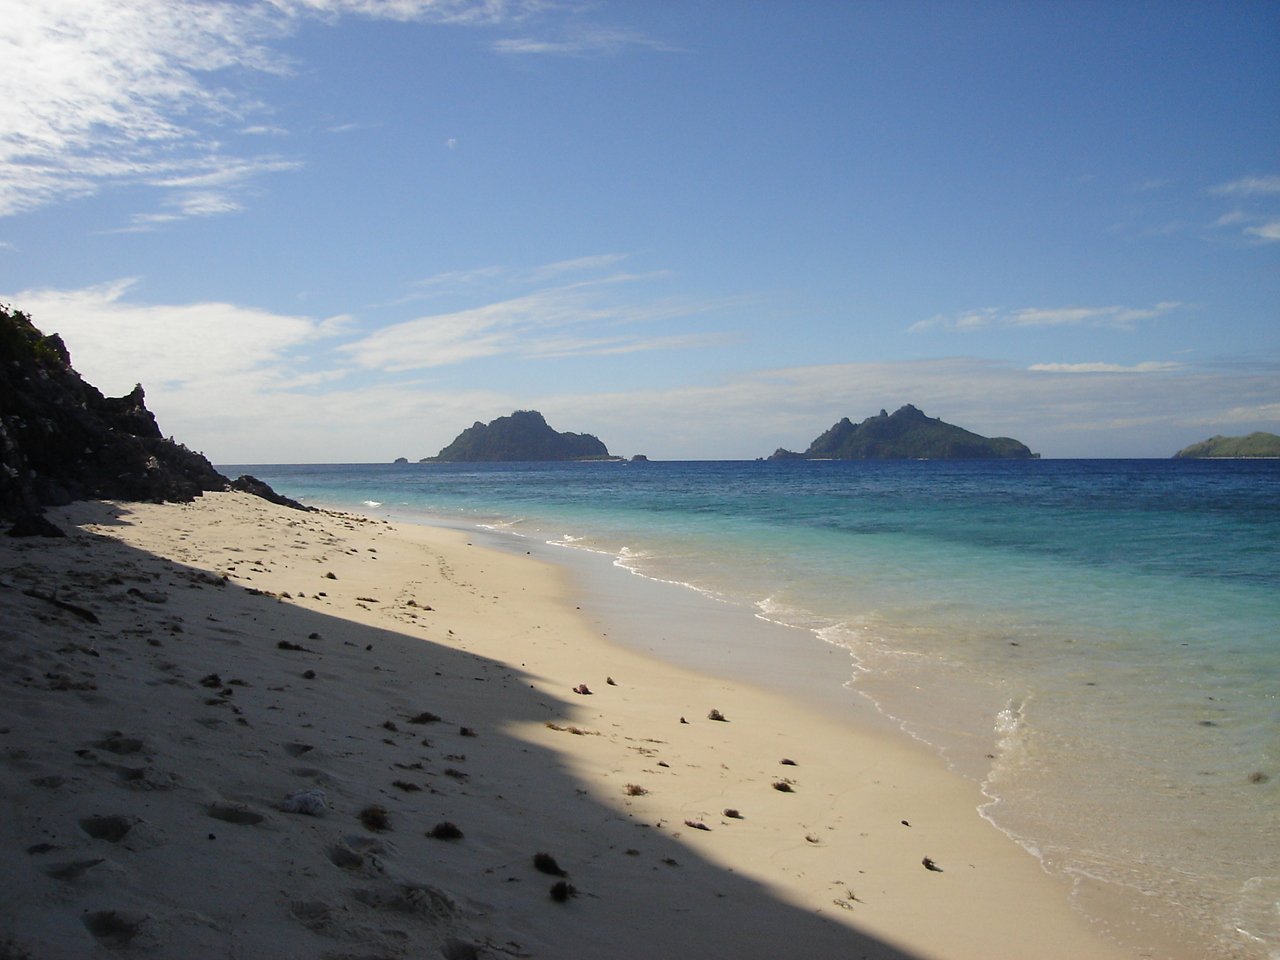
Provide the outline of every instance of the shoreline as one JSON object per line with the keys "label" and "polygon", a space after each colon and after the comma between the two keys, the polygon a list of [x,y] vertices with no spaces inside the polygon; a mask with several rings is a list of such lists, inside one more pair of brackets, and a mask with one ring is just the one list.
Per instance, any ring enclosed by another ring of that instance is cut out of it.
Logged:
{"label": "shoreline", "polygon": [[[788,696],[646,657],[607,636],[562,565],[475,545],[465,532],[333,513],[300,514],[241,494],[209,494],[190,505],[78,504],[53,512],[54,522],[85,524],[66,541],[4,544],[6,697],[0,735],[12,773],[4,787],[14,815],[0,832],[15,862],[0,940],[54,958],[130,944],[163,955],[392,956],[860,955],[882,957],[1137,957],[1099,938],[1034,859],[978,815],[981,792],[918,746],[873,733]],[[554,855],[578,893],[563,904],[549,899],[553,879],[531,867],[534,852]],[[280,810],[281,799],[301,789],[325,789],[327,814],[313,818]],[[61,601],[94,612],[98,625],[23,591],[56,581]],[[387,811],[389,831],[362,826],[358,814],[374,805]],[[438,823],[453,822],[465,836],[453,843],[425,835]],[[445,719],[421,727],[410,722],[427,710]]]}

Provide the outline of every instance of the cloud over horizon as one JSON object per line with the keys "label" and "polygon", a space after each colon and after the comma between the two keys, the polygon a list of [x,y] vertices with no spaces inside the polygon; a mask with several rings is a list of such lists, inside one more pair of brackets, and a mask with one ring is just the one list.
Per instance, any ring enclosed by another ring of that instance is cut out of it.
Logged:
{"label": "cloud over horizon", "polygon": [[[131,302],[142,282],[129,278],[78,290],[28,290],[7,297],[43,330],[62,334],[78,371],[107,394],[121,395],[141,379],[162,428],[224,463],[308,461],[308,449],[342,450],[344,459],[371,461],[434,454],[467,425],[525,408],[538,408],[561,428],[596,433],[616,452],[643,452],[660,459],[749,458],[766,455],[779,446],[802,447],[843,415],[858,420],[906,402],[979,433],[1016,437],[1049,456],[1162,456],[1229,425],[1265,430],[1280,413],[1274,390],[1280,371],[1265,363],[1203,367],[1171,362],[1019,364],[961,357],[928,360],[836,363],[745,370],[680,386],[656,388],[636,383],[606,391],[543,387],[531,392],[472,386],[467,362],[491,349],[531,349],[503,342],[516,327],[541,326],[550,355],[562,324],[572,330],[582,320],[568,304],[585,284],[554,287],[510,301],[363,334],[358,319],[344,315],[325,318],[282,314],[224,303],[166,305]],[[460,371],[459,382],[360,378],[356,361],[390,367],[398,352],[411,355],[397,369],[410,372],[423,366],[413,351],[444,351]],[[569,333],[567,350],[604,350],[597,338]],[[620,337],[619,350],[688,346]]]}
{"label": "cloud over horizon", "polygon": [[965,332],[988,328],[1022,328],[1078,326],[1106,327],[1131,331],[1140,321],[1153,320],[1185,307],[1183,303],[1175,301],[1162,301],[1150,307],[1139,308],[1123,306],[1085,307],[1078,306],[1047,308],[1029,307],[1010,310],[998,308],[985,308],[966,311],[953,315],[938,315],[915,323],[908,327],[908,332],[917,333],[935,329]]}

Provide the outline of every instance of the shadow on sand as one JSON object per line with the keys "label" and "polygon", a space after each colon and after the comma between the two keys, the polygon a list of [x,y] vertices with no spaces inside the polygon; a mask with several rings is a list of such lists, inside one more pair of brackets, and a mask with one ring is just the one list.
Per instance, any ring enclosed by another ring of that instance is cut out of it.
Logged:
{"label": "shadow on sand", "polygon": [[[377,629],[312,611],[104,538],[78,532],[66,540],[0,547],[0,608],[13,630],[0,632],[4,734],[26,746],[4,776],[6,876],[0,883],[0,956],[89,956],[99,949],[164,957],[253,956],[348,958],[581,957],[867,958],[907,960],[912,956],[844,924],[781,901],[765,887],[709,861],[664,830],[602,801],[565,766],[565,758],[505,732],[570,716],[575,705],[530,688],[531,678],[496,662],[394,630]],[[283,797],[322,789],[328,811],[316,818],[281,811]],[[98,625],[22,591],[41,582],[99,617]],[[576,892],[561,904],[550,893],[558,878],[534,868],[535,854],[551,854]],[[124,508],[80,504],[78,517],[97,523],[129,523]],[[385,811],[385,831],[361,824],[361,814],[375,807]],[[460,839],[427,836],[442,822],[458,827]]]}

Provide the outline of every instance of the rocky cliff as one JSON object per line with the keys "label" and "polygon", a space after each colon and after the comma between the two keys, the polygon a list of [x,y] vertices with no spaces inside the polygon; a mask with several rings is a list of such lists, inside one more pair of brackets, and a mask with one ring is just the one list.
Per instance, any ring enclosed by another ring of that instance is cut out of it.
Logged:
{"label": "rocky cliff", "polygon": [[[146,408],[142,385],[121,398],[108,398],[81,378],[71,365],[71,358],[60,337],[39,332],[25,313],[0,306],[0,517],[12,520],[23,519],[26,526],[48,505],[59,505],[83,498],[158,501],[190,501],[205,491],[226,490],[232,484],[203,456],[163,436],[153,414]],[[236,482],[242,486],[265,485],[246,477]]]}
{"label": "rocky cliff", "polygon": [[512,415],[498,418],[487,424],[477,422],[465,430],[436,456],[422,461],[481,462],[555,461],[611,458],[607,446],[593,435],[557,432],[548,425],[542,414],[536,411],[516,411]]}
{"label": "rocky cliff", "polygon": [[988,438],[928,416],[910,403],[891,414],[884,411],[855,425],[845,417],[814,440],[803,454],[778,449],[769,459],[1031,459],[1037,457],[1024,444],[1010,438]]}

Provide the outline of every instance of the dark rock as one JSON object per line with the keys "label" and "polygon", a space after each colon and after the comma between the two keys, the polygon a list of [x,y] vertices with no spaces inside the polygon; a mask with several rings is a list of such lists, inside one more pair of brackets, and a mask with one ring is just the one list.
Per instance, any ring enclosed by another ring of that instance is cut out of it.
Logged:
{"label": "dark rock", "polygon": [[[107,398],[72,368],[70,355],[59,336],[42,334],[24,313],[0,305],[0,518],[15,520],[40,516],[45,506],[61,506],[80,499],[189,502],[205,492],[228,490],[230,482],[202,455],[163,435],[153,414],[147,409],[141,384],[121,398]],[[280,504],[308,509],[274,493],[269,486],[250,477],[238,488]]]}
{"label": "dark rock", "polygon": [[23,313],[0,306],[0,517],[15,518],[39,514],[44,506],[91,498],[156,501],[190,501],[205,491],[226,489],[226,479],[201,455],[163,437],[153,415],[147,410],[141,385],[122,398],[108,398],[83,380],[71,366],[69,353],[58,336],[44,336]]}
{"label": "dark rock", "polygon": [[54,538],[65,537],[65,532],[43,516],[36,514],[26,514],[19,517],[8,532],[9,537],[24,537],[37,536]]}
{"label": "dark rock", "polygon": [[273,503],[302,511],[312,511],[311,507],[306,506],[292,499],[279,494],[264,481],[250,475],[242,475],[235,480],[230,482],[230,489],[251,494],[267,500]]}

